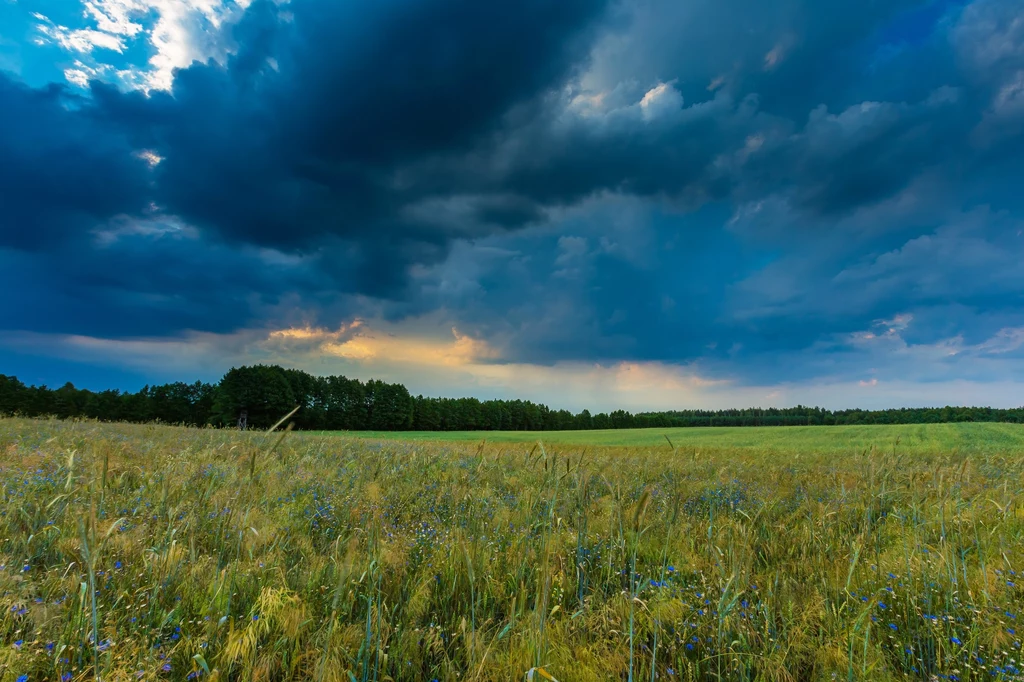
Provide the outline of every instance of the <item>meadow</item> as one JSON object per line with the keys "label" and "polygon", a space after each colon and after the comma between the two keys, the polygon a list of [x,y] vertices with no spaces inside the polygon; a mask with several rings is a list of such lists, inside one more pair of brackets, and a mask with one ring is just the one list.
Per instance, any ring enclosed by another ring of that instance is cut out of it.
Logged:
{"label": "meadow", "polygon": [[1024,426],[1010,423],[965,423],[928,424],[753,427],[642,428],[632,429],[545,431],[389,431],[322,432],[374,440],[396,440],[421,442],[486,441],[490,443],[537,443],[586,446],[663,447],[668,443],[681,448],[712,450],[755,449],[762,452],[831,452],[842,454],[869,449],[889,449],[899,440],[901,450],[912,452],[951,452],[959,450],[1024,451]]}
{"label": "meadow", "polygon": [[310,433],[251,433],[163,426],[6,419],[0,421],[0,608],[0,682],[42,680],[524,680],[979,680],[1015,680],[1024,677],[1017,623],[1023,601],[1022,427],[983,424],[894,427],[854,427],[697,430],[609,446],[601,439],[649,435],[596,433],[591,444],[542,433],[543,443],[501,442],[493,433],[442,442]]}

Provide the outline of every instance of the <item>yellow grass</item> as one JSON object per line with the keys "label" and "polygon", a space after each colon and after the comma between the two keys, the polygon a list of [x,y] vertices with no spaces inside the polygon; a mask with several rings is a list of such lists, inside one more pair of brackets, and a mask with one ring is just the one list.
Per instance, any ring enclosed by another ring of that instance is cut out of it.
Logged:
{"label": "yellow grass", "polygon": [[751,448],[616,447],[379,441],[292,432],[284,436],[169,427],[0,419],[0,591],[5,595],[0,623],[0,680],[88,680],[524,680],[532,669],[533,680],[843,680],[1017,679],[1021,643],[1015,627],[1024,597],[1016,576],[1022,557],[1024,455],[1014,446],[907,452],[898,447],[830,452]]}

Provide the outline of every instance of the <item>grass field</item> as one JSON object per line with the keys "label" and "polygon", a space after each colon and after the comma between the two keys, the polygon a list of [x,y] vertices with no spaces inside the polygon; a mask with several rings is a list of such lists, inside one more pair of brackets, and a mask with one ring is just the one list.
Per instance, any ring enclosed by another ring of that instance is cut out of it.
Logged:
{"label": "grass field", "polygon": [[393,681],[521,680],[533,669],[533,680],[730,680],[767,681],[1022,680],[1019,622],[1024,604],[1024,493],[1024,453],[1016,427],[982,425],[885,428],[672,431],[674,451],[659,433],[570,434],[575,437],[630,438],[636,447],[580,447],[584,442],[542,433],[545,446],[489,441],[416,442],[318,434],[265,434],[167,427],[0,419],[0,680],[239,680]]}
{"label": "grass field", "polygon": [[899,438],[899,449],[915,453],[948,453],[962,450],[981,451],[1024,451],[1024,425],[1002,423],[952,423],[946,424],[780,427],[735,427],[526,432],[522,431],[414,432],[353,432],[345,435],[374,440],[395,440],[428,442],[465,441],[496,443],[535,443],[539,441],[548,444],[667,448],[669,442],[682,449],[726,450],[737,449],[771,452],[830,452],[841,453],[858,452],[870,449],[891,450]]}

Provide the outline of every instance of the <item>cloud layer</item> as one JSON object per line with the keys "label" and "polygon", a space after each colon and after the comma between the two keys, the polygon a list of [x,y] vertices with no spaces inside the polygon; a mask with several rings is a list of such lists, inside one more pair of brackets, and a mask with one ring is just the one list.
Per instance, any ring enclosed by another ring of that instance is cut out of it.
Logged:
{"label": "cloud layer", "polygon": [[[557,405],[568,381],[598,390],[587,372],[619,377],[623,367],[640,367],[660,405],[702,396],[752,402],[870,391],[899,403],[965,382],[980,386],[1019,379],[1024,212],[1018,188],[1024,144],[1024,28],[1019,0],[866,3],[603,1],[483,3],[466,0],[388,0],[367,7],[327,2],[174,3],[90,0],[79,18],[45,10],[27,18],[14,71],[0,76],[0,283],[7,291],[0,341],[25,354],[24,338],[59,356],[81,338],[97,339],[91,361],[116,365],[120,344],[197,343],[196,370],[259,356],[259,343],[292,342],[284,361],[305,365],[325,356],[345,359],[352,374],[410,372],[429,393],[432,368],[461,368],[463,385],[436,379],[439,391],[479,390],[485,377],[510,389],[548,372],[547,401]],[[353,330],[355,321],[393,336],[372,342],[361,336],[296,346],[299,330]],[[48,51],[66,82],[43,84],[31,69],[33,50]],[[662,373],[686,378],[666,389],[652,378]]]}

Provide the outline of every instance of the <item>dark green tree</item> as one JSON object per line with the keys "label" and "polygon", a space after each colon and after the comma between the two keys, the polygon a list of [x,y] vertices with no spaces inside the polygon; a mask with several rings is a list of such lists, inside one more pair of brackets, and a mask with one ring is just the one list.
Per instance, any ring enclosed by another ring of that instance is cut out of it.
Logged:
{"label": "dark green tree", "polygon": [[257,365],[233,368],[226,373],[219,384],[213,404],[212,420],[215,425],[228,426],[236,423],[242,410],[247,411],[247,424],[254,428],[268,428],[293,409],[296,405],[296,398],[283,370],[278,366]]}

